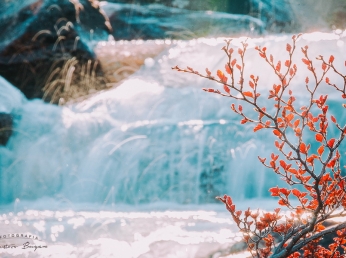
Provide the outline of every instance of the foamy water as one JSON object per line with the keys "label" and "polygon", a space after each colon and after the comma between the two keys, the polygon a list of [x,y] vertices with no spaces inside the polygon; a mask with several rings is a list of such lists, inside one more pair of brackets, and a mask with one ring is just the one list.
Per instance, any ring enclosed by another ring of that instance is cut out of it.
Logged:
{"label": "foamy water", "polygon": [[[67,204],[63,205],[53,200],[43,200],[33,203],[25,202],[9,207],[3,207],[0,222],[3,226],[1,235],[17,233],[32,234],[39,238],[33,239],[14,238],[0,239],[0,247],[9,244],[17,248],[5,249],[0,248],[1,257],[120,257],[124,258],[141,257],[236,257],[238,256],[229,256],[230,250],[234,253],[242,251],[242,247],[231,247],[237,242],[241,240],[241,234],[237,232],[236,228],[229,214],[220,205],[184,206],[164,203],[140,206],[128,206],[124,205],[110,206],[92,206],[83,204],[71,206]],[[257,205],[271,209],[275,203],[257,199]],[[45,248],[31,249],[22,249],[25,241],[29,241],[31,246],[46,246]],[[246,202],[241,204],[239,208],[245,208],[253,202]],[[44,209],[48,206],[53,206],[54,210]]]}

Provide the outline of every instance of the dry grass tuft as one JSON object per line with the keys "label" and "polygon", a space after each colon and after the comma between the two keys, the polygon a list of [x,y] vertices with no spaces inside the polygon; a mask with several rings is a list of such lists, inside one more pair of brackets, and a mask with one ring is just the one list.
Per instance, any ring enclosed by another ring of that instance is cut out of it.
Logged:
{"label": "dry grass tuft", "polygon": [[[65,58],[61,58],[54,63],[48,72],[45,82],[43,99],[47,100],[51,103],[55,103],[62,105],[69,103],[81,101],[89,97],[90,95],[102,90],[115,87],[126,78],[137,71],[145,62],[146,58],[151,58],[157,56],[161,51],[165,49],[167,45],[164,40],[134,41],[115,41],[101,42],[95,49],[98,62],[90,60],[84,64],[75,57]],[[102,70],[103,76],[98,75],[97,70]]]}
{"label": "dry grass tuft", "polygon": [[96,71],[99,67],[99,62],[90,60],[84,63],[80,61],[75,57],[67,59],[61,59],[56,61],[49,70],[45,85],[43,89],[44,94],[42,99],[48,100],[52,103],[57,103],[60,105],[76,100],[89,95],[97,91],[107,88],[107,84],[104,77],[97,75]]}

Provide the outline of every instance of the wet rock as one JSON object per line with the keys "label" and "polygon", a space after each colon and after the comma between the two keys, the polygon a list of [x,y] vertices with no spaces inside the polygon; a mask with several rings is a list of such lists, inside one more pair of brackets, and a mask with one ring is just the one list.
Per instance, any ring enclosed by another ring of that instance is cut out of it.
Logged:
{"label": "wet rock", "polygon": [[[57,68],[62,68],[65,63],[72,58],[76,58],[80,67],[87,65],[88,60],[92,60],[93,64],[96,60],[92,47],[93,40],[103,40],[107,39],[111,28],[107,19],[103,14],[96,1],[78,0],[38,0],[18,1],[12,0],[8,1],[4,0],[0,0],[0,4],[4,11],[0,15],[0,74],[17,87],[24,93],[27,98],[42,98],[44,95],[43,89],[52,72]],[[46,101],[50,101],[53,95],[57,91],[46,94]],[[95,74],[103,74],[100,66],[94,70]]]}
{"label": "wet rock", "polygon": [[114,38],[118,40],[122,39],[126,40],[137,39],[162,39],[166,38],[181,39],[187,39],[205,36],[218,36],[253,35],[264,33],[264,24],[258,19],[248,16],[223,13],[219,12],[205,11],[192,11],[176,8],[168,7],[160,4],[138,5],[111,3],[105,3],[102,8],[109,18],[113,31]]}
{"label": "wet rock", "polygon": [[7,143],[9,139],[12,134],[13,119],[11,115],[11,114],[4,113],[0,112],[0,146],[5,146]]}

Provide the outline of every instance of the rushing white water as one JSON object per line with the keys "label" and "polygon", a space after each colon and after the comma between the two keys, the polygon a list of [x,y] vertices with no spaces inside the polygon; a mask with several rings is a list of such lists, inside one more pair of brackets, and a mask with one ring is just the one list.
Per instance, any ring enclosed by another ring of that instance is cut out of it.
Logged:
{"label": "rushing white water", "polygon": [[[232,195],[235,200],[256,203],[263,208],[263,204],[252,198],[264,198],[268,196],[267,188],[282,183],[271,172],[260,165],[256,156],[269,156],[274,149],[272,136],[262,132],[254,134],[251,126],[239,124],[239,118],[228,109],[232,100],[203,92],[201,88],[218,86],[194,76],[170,70],[174,65],[191,66],[202,71],[208,66],[211,70],[222,68],[226,60],[221,49],[224,39],[199,39],[173,43],[157,57],[147,62],[139,71],[125,81],[117,88],[100,93],[80,103],[64,107],[48,105],[39,100],[28,101],[12,86],[0,79],[0,111],[10,112],[14,118],[14,134],[6,147],[0,147],[1,201],[5,206],[2,221],[12,229],[33,232],[52,245],[50,250],[40,252],[41,257],[51,254],[73,257],[118,257],[113,254],[120,250],[127,254],[120,257],[205,257],[207,253],[197,256],[202,245],[228,242],[230,233],[225,228],[230,222],[226,212],[214,213],[223,207],[212,205],[211,211],[201,210],[217,196],[226,193]],[[247,57],[246,68],[259,77],[262,90],[270,88],[274,79],[263,61],[252,48],[256,45],[267,46],[269,52],[283,60],[286,54],[285,47],[291,35],[264,38],[248,39],[250,47]],[[337,66],[343,69],[345,47],[343,35],[315,33],[304,35],[298,44],[302,46],[309,44],[310,57],[334,54]],[[304,81],[306,72],[299,53],[295,60],[299,69],[296,80],[292,81],[292,88],[299,101],[304,102]],[[156,204],[162,209],[193,210],[187,215],[182,211],[169,215],[162,211],[155,215],[147,211],[135,211],[139,204]],[[340,96],[330,93],[332,112],[341,116]],[[192,214],[205,214],[216,221],[223,220],[218,226],[209,219],[200,220]],[[55,210],[70,208],[70,214],[57,216]],[[97,210],[110,209],[106,221]],[[132,205],[130,211],[119,213],[124,204]],[[331,81],[340,82],[340,78],[330,75]],[[322,91],[329,94],[331,90],[326,85]],[[38,254],[31,252],[24,253],[32,257]],[[34,218],[27,214],[30,210],[35,213]],[[172,204],[194,204],[192,207]],[[233,42],[237,46],[242,39],[238,39]],[[86,208],[93,211],[83,213]],[[218,245],[214,249],[223,249]],[[186,250],[179,250],[182,245]]]}
{"label": "rushing white water", "polygon": [[[272,137],[261,132],[253,135],[251,127],[239,125],[239,118],[229,110],[230,100],[203,92],[200,88],[214,86],[211,82],[171,70],[172,65],[188,65],[200,70],[208,67],[214,70],[225,63],[224,55],[220,50],[224,43],[222,39],[201,39],[175,43],[150,63],[115,89],[100,93],[80,103],[62,108],[45,104],[39,100],[29,101],[21,100],[18,93],[5,83],[1,83],[2,91],[8,93],[0,95],[5,101],[15,99],[7,108],[15,117],[15,133],[6,148],[1,148],[2,203],[12,202],[16,199],[35,199],[48,196],[74,202],[89,202],[115,204],[120,203],[136,204],[163,201],[182,203],[203,203],[212,201],[217,194],[229,193],[237,199],[243,199],[266,196],[268,187],[280,183],[256,161],[257,155],[268,156],[273,149],[271,142]],[[270,38],[248,40],[250,47],[246,64],[248,70],[259,76],[263,89],[271,87],[273,78],[261,58],[257,57],[253,47],[257,45],[267,46],[269,51],[277,58],[285,54],[285,42],[289,41],[290,36],[279,36]],[[299,46],[310,45],[311,56],[334,54],[340,64],[345,48],[343,38],[339,39],[333,34],[315,34],[307,35],[299,42]],[[299,96],[303,90],[301,84],[306,75],[305,67],[299,63],[297,79],[292,82],[292,88]],[[234,41],[235,46],[244,38]],[[325,86],[324,93],[331,89]],[[319,40],[322,36],[327,39]],[[335,76],[330,79],[337,80]]]}

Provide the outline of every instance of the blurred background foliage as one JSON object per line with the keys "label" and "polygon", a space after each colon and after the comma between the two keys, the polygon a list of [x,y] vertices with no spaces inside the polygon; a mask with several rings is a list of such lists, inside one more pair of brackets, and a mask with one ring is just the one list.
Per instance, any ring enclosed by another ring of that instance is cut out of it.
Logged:
{"label": "blurred background foliage", "polygon": [[265,5],[269,5],[273,6],[287,4],[291,6],[296,13],[296,17],[304,23],[315,23],[317,25],[323,24],[328,26],[333,29],[339,28],[340,29],[346,29],[346,0],[265,0],[202,0],[204,1],[196,0],[108,0],[112,2],[134,4],[141,4],[139,5],[157,3],[172,7],[182,8],[192,10],[207,10],[224,12],[236,14],[247,14],[257,18],[260,14],[260,6]]}

